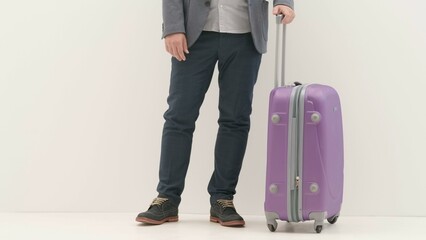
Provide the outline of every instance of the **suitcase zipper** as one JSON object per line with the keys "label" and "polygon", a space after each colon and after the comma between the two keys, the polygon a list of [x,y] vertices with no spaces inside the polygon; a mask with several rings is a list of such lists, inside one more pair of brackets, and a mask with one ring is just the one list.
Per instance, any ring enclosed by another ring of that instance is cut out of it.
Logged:
{"label": "suitcase zipper", "polygon": [[289,191],[290,195],[289,213],[289,220],[295,222],[302,221],[302,217],[299,209],[302,202],[302,198],[300,189],[302,182],[301,171],[302,167],[303,149],[303,136],[304,100],[304,93],[307,85],[303,85],[297,88],[296,86],[293,100],[292,111],[292,122],[293,126],[292,131],[294,131],[293,135],[294,137],[289,141],[292,141],[292,149],[293,153],[291,158],[289,158],[290,162],[290,180],[291,178],[290,186],[292,186]]}
{"label": "suitcase zipper", "polygon": [[296,178],[296,189],[299,189],[299,184],[300,178],[298,175]]}
{"label": "suitcase zipper", "polygon": [[300,220],[298,216],[298,210],[299,206],[298,205],[299,199],[298,194],[299,196],[299,187],[300,177],[297,176],[295,179],[295,188],[293,191],[292,204],[291,202],[292,207],[291,211],[292,217],[294,222],[299,222]]}
{"label": "suitcase zipper", "polygon": [[296,151],[295,166],[294,173],[296,177],[295,178],[295,192],[294,194],[295,196],[293,204],[293,210],[294,218],[297,222],[300,221],[298,212],[299,206],[299,188],[300,178],[299,174],[300,158],[300,140],[301,136],[300,133],[300,129],[301,127],[299,123],[300,121],[300,100],[301,92],[304,86],[300,86],[295,97],[295,101],[296,107],[294,110],[296,128],[296,138],[294,139],[296,144],[295,143],[296,148],[295,151]]}

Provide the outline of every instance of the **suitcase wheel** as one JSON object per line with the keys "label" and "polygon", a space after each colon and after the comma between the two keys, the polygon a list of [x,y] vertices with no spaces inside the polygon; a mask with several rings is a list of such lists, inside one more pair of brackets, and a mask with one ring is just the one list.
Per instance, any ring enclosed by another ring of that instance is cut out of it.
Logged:
{"label": "suitcase wheel", "polygon": [[337,222],[339,216],[334,216],[327,219],[327,221],[331,224],[333,224]]}
{"label": "suitcase wheel", "polygon": [[316,226],[315,230],[317,233],[321,233],[322,229],[322,225],[317,225],[319,226]]}
{"label": "suitcase wheel", "polygon": [[268,224],[268,226],[267,224],[268,228],[271,232],[275,232],[276,228],[277,227],[272,224]]}

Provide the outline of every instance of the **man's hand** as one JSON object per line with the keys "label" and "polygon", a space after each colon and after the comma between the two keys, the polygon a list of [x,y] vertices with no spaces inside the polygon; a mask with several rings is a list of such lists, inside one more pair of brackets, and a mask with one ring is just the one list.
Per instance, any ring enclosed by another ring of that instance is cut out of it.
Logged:
{"label": "man's hand", "polygon": [[186,60],[185,53],[187,54],[189,53],[187,45],[187,42],[185,34],[181,33],[175,33],[169,35],[165,37],[165,45],[167,52],[168,52],[179,61],[184,61]]}
{"label": "man's hand", "polygon": [[284,15],[283,21],[282,19],[283,24],[288,24],[292,22],[295,17],[295,12],[289,7],[285,5],[276,5],[273,9],[273,13],[274,15],[278,15],[280,14]]}

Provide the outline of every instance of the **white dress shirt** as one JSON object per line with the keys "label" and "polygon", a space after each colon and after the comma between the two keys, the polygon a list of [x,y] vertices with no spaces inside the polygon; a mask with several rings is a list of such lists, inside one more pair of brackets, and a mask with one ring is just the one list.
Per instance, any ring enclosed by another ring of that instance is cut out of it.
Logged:
{"label": "white dress shirt", "polygon": [[207,21],[203,30],[206,31],[211,31],[227,33],[246,33],[251,31],[249,19],[248,6],[247,0],[211,0],[210,6],[210,10]]}

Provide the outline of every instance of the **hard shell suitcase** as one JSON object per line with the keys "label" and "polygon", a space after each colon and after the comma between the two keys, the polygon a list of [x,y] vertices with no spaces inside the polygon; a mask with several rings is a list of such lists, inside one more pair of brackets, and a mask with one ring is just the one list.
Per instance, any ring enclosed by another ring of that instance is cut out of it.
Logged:
{"label": "hard shell suitcase", "polygon": [[318,84],[308,84],[304,85],[297,83],[290,86],[284,86],[284,61],[285,39],[285,25],[281,24],[282,16],[277,16],[277,45],[275,86],[270,95],[268,130],[266,187],[265,202],[265,213],[269,230],[274,232],[277,227],[277,219],[290,222],[298,222],[310,220],[314,220],[314,228],[317,233],[321,232],[325,218],[331,223],[335,223],[340,214],[343,192],[343,137],[341,108],[338,93],[331,87]]}

